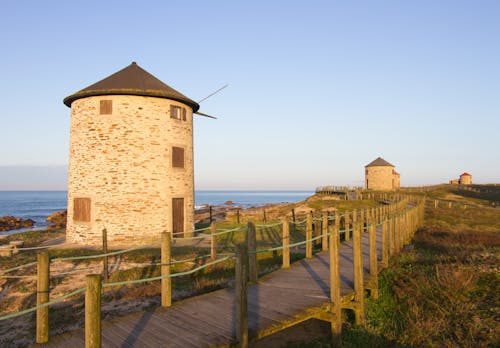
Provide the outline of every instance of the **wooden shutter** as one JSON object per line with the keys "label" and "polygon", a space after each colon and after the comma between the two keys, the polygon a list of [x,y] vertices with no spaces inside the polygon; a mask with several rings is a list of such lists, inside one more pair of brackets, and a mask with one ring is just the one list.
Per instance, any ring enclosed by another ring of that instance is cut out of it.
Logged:
{"label": "wooden shutter", "polygon": [[181,235],[175,233],[185,232],[184,229],[184,198],[173,198],[172,201],[172,225],[174,236],[178,237],[180,236],[181,237],[185,235],[183,234]]}
{"label": "wooden shutter", "polygon": [[172,166],[178,168],[184,168],[184,148],[178,147],[172,147]]}
{"label": "wooden shutter", "polygon": [[171,104],[170,109],[171,118],[176,119],[181,119],[181,108],[177,106]]}
{"label": "wooden shutter", "polygon": [[74,198],[73,217],[73,221],[86,222],[90,222],[91,212],[91,199],[89,198]]}
{"label": "wooden shutter", "polygon": [[182,108],[182,120],[185,121],[186,121],[187,117],[186,119],[186,109],[184,108]]}
{"label": "wooden shutter", "polygon": [[101,115],[106,114],[112,114],[112,100],[100,100],[100,113]]}

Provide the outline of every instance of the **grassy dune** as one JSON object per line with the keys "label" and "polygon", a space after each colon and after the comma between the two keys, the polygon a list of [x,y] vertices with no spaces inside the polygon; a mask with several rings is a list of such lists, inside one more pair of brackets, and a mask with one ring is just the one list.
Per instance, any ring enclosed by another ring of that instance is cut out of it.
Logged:
{"label": "grassy dune", "polygon": [[[430,203],[427,208],[425,226],[416,233],[413,243],[405,249],[403,253],[392,258],[390,268],[383,271],[379,276],[380,296],[378,300],[367,299],[367,324],[365,328],[354,327],[350,317],[345,318],[342,340],[345,347],[500,347],[500,209],[491,208],[492,203],[500,201],[500,190],[498,186],[480,187],[485,194],[454,189],[448,185],[427,194],[433,198],[450,200],[468,204],[466,209],[457,205],[450,208],[442,206],[435,209]],[[289,347],[329,347],[328,326],[323,331],[324,337],[285,345]]]}

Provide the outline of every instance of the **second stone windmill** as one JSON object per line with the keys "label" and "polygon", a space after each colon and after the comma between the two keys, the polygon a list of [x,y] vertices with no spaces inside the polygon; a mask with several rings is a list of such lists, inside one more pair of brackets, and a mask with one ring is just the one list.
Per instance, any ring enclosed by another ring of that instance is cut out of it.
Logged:
{"label": "second stone windmill", "polygon": [[82,244],[101,244],[102,230],[106,227],[109,243],[119,245],[131,245],[139,241],[158,239],[162,231],[171,231],[179,236],[192,234],[194,222],[193,114],[199,111],[199,104],[170,87],[134,63],[87,88],[65,98],[63,103],[71,108],[70,143],[69,160],[67,242]]}

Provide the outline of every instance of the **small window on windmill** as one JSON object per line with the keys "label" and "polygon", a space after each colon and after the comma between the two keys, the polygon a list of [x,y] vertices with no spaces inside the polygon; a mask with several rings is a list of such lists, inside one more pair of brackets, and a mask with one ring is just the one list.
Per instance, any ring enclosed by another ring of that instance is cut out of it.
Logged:
{"label": "small window on windmill", "polygon": [[170,117],[174,119],[186,121],[187,119],[186,113],[186,109],[184,108],[178,107],[180,106],[171,105],[170,110]]}
{"label": "small window on windmill", "polygon": [[179,106],[171,105],[170,110],[171,118],[179,120],[181,119],[181,108]]}
{"label": "small window on windmill", "polygon": [[73,205],[73,221],[78,222],[90,222],[91,212],[91,199],[89,198],[74,198]]}
{"label": "small window on windmill", "polygon": [[103,115],[108,115],[112,114],[112,100],[100,100],[100,114]]}
{"label": "small window on windmill", "polygon": [[172,167],[177,168],[184,168],[184,148],[180,147],[172,147]]}

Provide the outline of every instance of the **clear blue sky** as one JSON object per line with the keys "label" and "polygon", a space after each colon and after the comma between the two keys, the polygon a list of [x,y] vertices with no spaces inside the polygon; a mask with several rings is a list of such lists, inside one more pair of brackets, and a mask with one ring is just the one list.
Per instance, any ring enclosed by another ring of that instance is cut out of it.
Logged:
{"label": "clear blue sky", "polygon": [[365,165],[380,155],[397,166],[403,186],[445,182],[465,171],[470,172],[476,182],[500,182],[500,1],[247,1],[121,1],[4,1],[0,2],[0,77],[1,118],[0,189],[64,189],[69,137],[69,109],[61,103],[63,98],[121,69],[134,61],[166,83],[196,101],[228,82],[230,87],[200,105],[202,112],[219,116],[217,121],[199,117],[195,122],[195,173],[197,189],[310,189],[323,184],[362,185]]}

